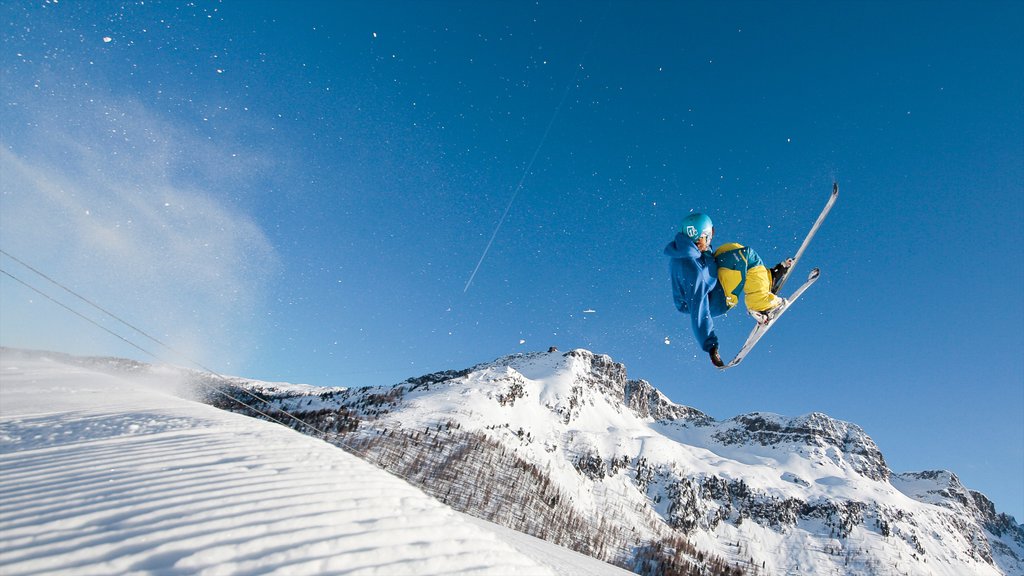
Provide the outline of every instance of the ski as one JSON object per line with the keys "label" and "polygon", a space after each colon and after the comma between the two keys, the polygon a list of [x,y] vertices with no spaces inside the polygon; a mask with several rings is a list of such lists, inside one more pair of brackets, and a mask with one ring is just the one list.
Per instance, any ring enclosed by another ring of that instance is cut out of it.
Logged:
{"label": "ski", "polygon": [[788,279],[789,275],[796,267],[805,250],[837,200],[839,192],[838,183],[834,183],[832,192],[826,204],[795,255],[793,264],[787,271],[779,283],[776,292],[780,292],[785,283]]}
{"label": "ski", "polygon": [[[806,282],[797,289],[792,295],[788,297],[783,309],[779,311],[765,324],[757,323],[750,333],[745,343],[735,357],[719,369],[725,370],[739,364],[762,337],[797,299],[808,288],[816,281],[820,274],[819,268],[814,268],[810,273]],[[814,224],[811,228],[794,257],[793,262],[780,281],[775,291],[779,293],[792,272],[796,267],[805,250],[836,202],[839,191],[837,182],[835,182],[829,198]]]}
{"label": "ski", "polygon": [[802,294],[807,289],[817,280],[820,275],[820,270],[816,268],[810,272],[805,283],[800,286],[794,293],[787,298],[786,304],[765,324],[756,324],[742,347],[733,359],[723,366],[718,370],[725,370],[740,364],[750,351],[763,336],[793,304]]}

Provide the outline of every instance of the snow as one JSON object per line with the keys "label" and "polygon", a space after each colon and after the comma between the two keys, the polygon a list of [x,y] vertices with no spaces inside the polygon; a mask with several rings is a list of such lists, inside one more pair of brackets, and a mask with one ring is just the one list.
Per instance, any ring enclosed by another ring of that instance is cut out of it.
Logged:
{"label": "snow", "polygon": [[628,574],[616,567],[456,512],[400,479],[326,443],[275,424],[227,413],[184,397],[189,388],[176,380],[178,372],[157,370],[135,375],[113,374],[4,350],[0,358],[0,559],[3,575],[59,573],[320,574]]}
{"label": "snow", "polygon": [[[402,480],[320,440],[271,423],[223,411],[190,399],[191,387],[179,381],[188,371],[122,362],[117,366],[0,349],[0,571],[4,574],[49,573],[528,574],[626,574],[615,567],[505,528],[460,514]],[[874,574],[887,565],[897,573],[934,576],[1020,574],[1020,547],[1011,534],[989,534],[996,563],[987,560],[970,495],[953,473],[942,471],[883,476],[871,475],[884,460],[862,428],[815,413],[794,418],[758,412],[719,422],[674,404],[644,382],[626,382],[624,368],[605,356],[573,351],[519,355],[479,365],[450,379],[403,383],[400,399],[363,430],[430,428],[455,421],[461,431],[484,434],[540,468],[565,497],[566,510],[598,524],[602,518],[630,526],[638,537],[656,540],[666,533],[669,515],[696,526],[687,536],[696,548],[743,565],[753,559],[768,572]],[[336,389],[232,379],[237,384],[272,396],[275,407],[300,410],[337,409]],[[709,492],[740,481],[749,492],[742,502]],[[690,509],[669,510],[684,492],[695,498]],[[591,476],[576,465],[592,457],[603,459]],[[808,508],[787,521],[786,500]],[[655,420],[654,406],[673,413],[686,416]],[[741,506],[753,512],[748,521],[735,517]],[[377,388],[352,391],[362,395],[388,392]]]}

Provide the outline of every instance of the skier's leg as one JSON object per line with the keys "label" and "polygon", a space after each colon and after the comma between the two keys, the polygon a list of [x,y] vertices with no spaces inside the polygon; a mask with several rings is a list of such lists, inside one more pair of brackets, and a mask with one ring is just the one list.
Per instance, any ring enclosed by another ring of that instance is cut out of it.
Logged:
{"label": "skier's leg", "polygon": [[715,258],[717,266],[718,285],[722,288],[728,309],[739,303],[739,296],[743,290],[747,266],[744,255],[745,250],[740,244],[724,244],[715,251]]}
{"label": "skier's leg", "polygon": [[768,269],[764,266],[763,262],[753,249],[747,248],[746,260],[749,264],[746,273],[746,281],[744,285],[745,303],[749,311],[764,311],[773,309],[782,303],[782,299],[772,293],[772,276]]}
{"label": "skier's leg", "polygon": [[748,309],[756,311],[763,311],[771,309],[775,307],[781,303],[781,299],[770,291],[771,287],[771,279],[768,270],[763,266],[759,266],[748,270],[745,288],[745,302]]}
{"label": "skier's leg", "polygon": [[722,289],[727,308],[731,308],[739,302],[738,294],[742,292],[741,287],[743,283],[743,272],[741,271],[732,269],[719,265],[718,270],[718,284]]}

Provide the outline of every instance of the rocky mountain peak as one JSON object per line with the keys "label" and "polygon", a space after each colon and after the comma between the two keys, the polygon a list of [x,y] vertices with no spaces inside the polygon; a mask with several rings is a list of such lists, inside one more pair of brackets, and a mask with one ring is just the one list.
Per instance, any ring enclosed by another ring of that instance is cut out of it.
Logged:
{"label": "rocky mountain peak", "polygon": [[825,414],[816,412],[791,418],[773,414],[756,412],[736,417],[726,422],[722,429],[713,437],[724,444],[758,444],[765,446],[796,443],[821,448],[836,448],[843,454],[854,470],[873,480],[887,480],[890,473],[882,453],[873,440],[857,425],[835,419]]}
{"label": "rocky mountain peak", "polygon": [[577,382],[589,385],[598,390],[620,397],[624,391],[627,378],[625,365],[614,361],[609,356],[596,354],[582,349],[576,349],[565,353],[564,357],[570,361],[576,375]]}
{"label": "rocky mountain peak", "polygon": [[707,426],[715,421],[712,417],[694,408],[673,403],[662,393],[647,381],[642,380],[626,380],[624,391],[624,402],[639,418],[649,418],[659,421],[683,421],[698,426]]}

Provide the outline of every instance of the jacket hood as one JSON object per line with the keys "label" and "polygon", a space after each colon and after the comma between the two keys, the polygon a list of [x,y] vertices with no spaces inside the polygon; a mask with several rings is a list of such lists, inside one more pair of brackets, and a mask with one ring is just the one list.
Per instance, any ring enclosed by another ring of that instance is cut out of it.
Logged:
{"label": "jacket hood", "polygon": [[667,245],[664,250],[664,254],[672,258],[686,258],[695,259],[700,257],[701,253],[693,242],[684,233],[678,232],[674,240]]}

